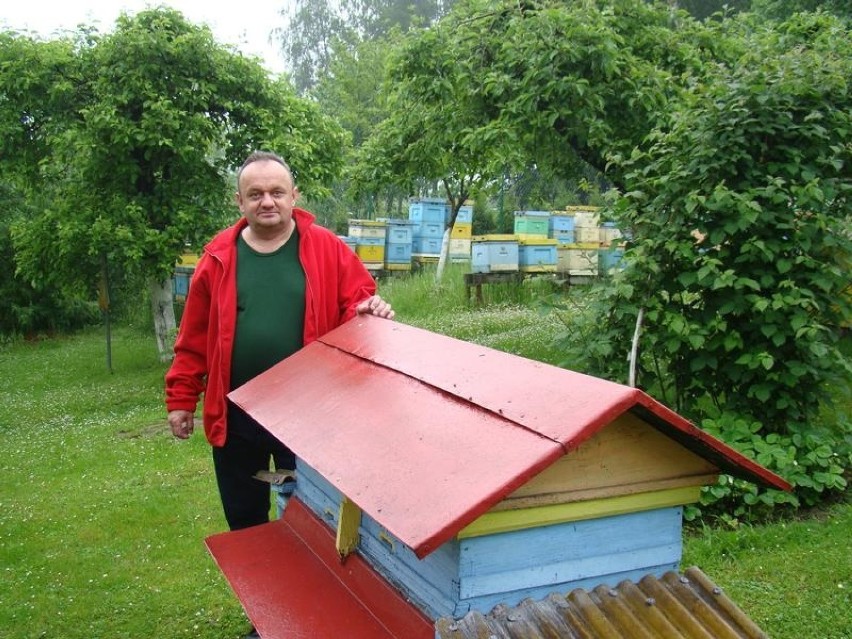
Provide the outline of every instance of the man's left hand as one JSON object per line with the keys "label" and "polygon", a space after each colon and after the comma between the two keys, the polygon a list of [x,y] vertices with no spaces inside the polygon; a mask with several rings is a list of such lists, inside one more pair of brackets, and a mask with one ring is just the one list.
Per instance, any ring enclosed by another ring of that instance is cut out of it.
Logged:
{"label": "man's left hand", "polygon": [[358,304],[356,310],[358,314],[368,314],[392,320],[395,314],[389,303],[384,300],[378,295],[374,295]]}

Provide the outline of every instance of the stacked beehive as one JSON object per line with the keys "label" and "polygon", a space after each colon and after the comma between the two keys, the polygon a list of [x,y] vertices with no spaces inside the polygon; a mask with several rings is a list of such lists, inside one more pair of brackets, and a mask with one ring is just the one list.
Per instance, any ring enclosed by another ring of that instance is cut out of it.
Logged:
{"label": "stacked beehive", "polygon": [[385,269],[391,271],[402,271],[411,270],[412,260],[412,252],[415,223],[409,220],[393,219],[386,220],[387,227],[385,251]]}
{"label": "stacked beehive", "polygon": [[519,240],[515,235],[501,234],[489,234],[491,235],[473,236],[471,242],[471,273],[506,273],[519,271]]}
{"label": "stacked beehive", "polygon": [[409,209],[409,220],[414,223],[413,229],[412,257],[420,261],[435,261],[439,258],[444,233],[446,226],[449,210],[446,201],[438,198],[419,198],[410,200]]}
{"label": "stacked beehive", "polygon": [[516,211],[514,221],[514,232],[518,239],[519,271],[529,273],[555,272],[557,267],[557,240],[549,237],[550,219],[550,211]]}
{"label": "stacked beehive", "polygon": [[459,210],[454,224],[451,231],[449,250],[449,257],[452,262],[467,262],[471,260],[472,227],[472,220],[473,210],[472,205],[466,203]]}
{"label": "stacked beehive", "polygon": [[563,230],[564,236],[572,241],[560,243],[557,249],[557,271],[568,275],[589,276],[597,276],[599,271],[598,254],[600,243],[599,216],[597,207],[568,206],[560,216],[569,217],[574,221],[570,234]]}
{"label": "stacked beehive", "polygon": [[599,270],[601,274],[607,274],[622,267],[624,252],[624,245],[622,239],[622,233],[613,222],[603,222],[600,227]]}
{"label": "stacked beehive", "polygon": [[386,223],[381,221],[363,220],[350,220],[348,237],[355,240],[355,251],[368,270],[374,270],[378,271],[382,269],[385,261],[385,247],[387,227]]}

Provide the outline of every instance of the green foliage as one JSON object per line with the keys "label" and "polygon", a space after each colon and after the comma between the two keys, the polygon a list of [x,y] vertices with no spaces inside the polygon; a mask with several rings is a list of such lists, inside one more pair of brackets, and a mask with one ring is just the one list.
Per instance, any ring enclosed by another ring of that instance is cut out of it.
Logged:
{"label": "green foliage", "polygon": [[[801,16],[773,30],[754,30],[743,58],[735,65],[714,67],[683,102],[672,104],[671,129],[655,131],[645,150],[636,150],[625,164],[628,189],[614,204],[614,214],[634,238],[627,252],[629,266],[602,295],[598,313],[587,325],[600,327],[600,343],[590,355],[598,361],[591,368],[623,378],[624,365],[614,372],[606,352],[627,354],[640,308],[643,313],[638,369],[640,385],[679,411],[702,423],[795,483],[797,498],[807,505],[846,486],[842,476],[850,466],[847,419],[836,429],[820,429],[820,410],[836,387],[846,387],[850,378],[849,360],[840,352],[840,327],[849,320],[850,198],[852,194],[852,116],[848,80],[850,64],[849,33],[841,23],[826,16]],[[740,497],[744,508],[788,501],[785,495],[752,493],[735,483],[726,483],[709,492],[708,501]]]}
{"label": "green foliage", "polygon": [[12,229],[17,272],[33,286],[68,290],[89,300],[108,278],[128,282],[164,281],[188,244],[199,248],[213,233],[234,218],[232,171],[252,149],[271,148],[286,157],[303,192],[324,196],[342,166],[344,132],[313,103],[299,98],[285,82],[272,80],[255,60],[246,58],[215,42],[209,29],[190,24],[176,10],[161,8],[119,18],[115,30],[104,37],[82,30],[77,42],[42,42],[5,33],[0,70],[0,141],[5,182],[20,189],[37,214],[16,221]]}
{"label": "green foliage", "polygon": [[[393,31],[406,32],[416,27],[427,26],[444,14],[453,4],[452,0],[324,0],[297,0],[287,4],[287,26],[276,33],[285,57],[288,61],[293,83],[301,95],[311,92],[319,85],[340,71],[341,50],[351,47],[358,48],[367,43],[380,43]],[[346,83],[350,80],[338,75],[338,79]]]}
{"label": "green foliage", "polygon": [[[95,322],[99,315],[97,306],[64,288],[44,287],[35,287],[29,282],[14,273],[14,269],[8,267],[4,277],[0,277],[0,337],[32,336],[74,330]],[[10,227],[14,219],[28,219],[36,213],[17,190],[8,191],[4,184],[0,184],[0,263],[13,266],[15,257],[11,236]]]}
{"label": "green foliage", "polygon": [[852,6],[844,0],[751,0],[751,10],[763,17],[779,20],[785,20],[800,12],[809,12],[824,11],[848,19],[852,19]]}
{"label": "green foliage", "polygon": [[852,467],[852,440],[838,436],[839,432],[851,432],[847,417],[834,431],[818,424],[811,424],[806,427],[794,425],[788,433],[765,433],[764,425],[759,422],[751,422],[733,415],[722,415],[716,419],[706,419],[701,422],[702,429],[726,442],[748,457],[784,477],[797,488],[795,493],[760,488],[751,483],[722,475],[718,484],[705,490],[702,496],[702,506],[712,506],[711,512],[722,513],[723,518],[741,520],[765,519],[778,506],[783,504],[812,507],[824,501],[827,495],[843,492],[848,485],[845,477],[846,469]]}

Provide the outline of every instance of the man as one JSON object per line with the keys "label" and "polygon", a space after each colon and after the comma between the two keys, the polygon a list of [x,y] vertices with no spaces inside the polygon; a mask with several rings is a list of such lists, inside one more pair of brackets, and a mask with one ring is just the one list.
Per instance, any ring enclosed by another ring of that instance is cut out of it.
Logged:
{"label": "man", "polygon": [[389,304],[376,294],[376,283],[354,252],[330,231],[315,224],[313,215],[294,206],[299,195],[289,168],[282,158],[270,152],[253,152],[238,172],[236,201],[243,217],[233,226],[219,233],[206,247],[194,273],[175,347],[175,358],[166,376],[166,402],[171,430],[176,438],[187,439],[194,430],[194,411],[203,392],[203,423],[206,436],[211,445],[218,487],[228,525],[232,531],[269,521],[270,485],[253,477],[260,470],[268,470],[271,457],[278,471],[295,469],[295,455],[239,408],[228,401],[226,394],[357,314],[370,314],[390,319],[395,315]]}

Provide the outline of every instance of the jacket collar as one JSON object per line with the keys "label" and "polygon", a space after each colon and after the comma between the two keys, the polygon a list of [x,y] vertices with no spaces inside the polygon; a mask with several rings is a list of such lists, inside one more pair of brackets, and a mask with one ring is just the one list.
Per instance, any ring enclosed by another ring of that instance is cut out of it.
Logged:
{"label": "jacket collar", "polygon": [[[205,251],[221,260],[227,260],[236,242],[239,235],[248,224],[245,217],[241,217],[234,224],[216,235],[205,247]],[[305,233],[315,220],[315,216],[306,210],[294,207],[293,211],[293,215],[299,235],[303,237]]]}

